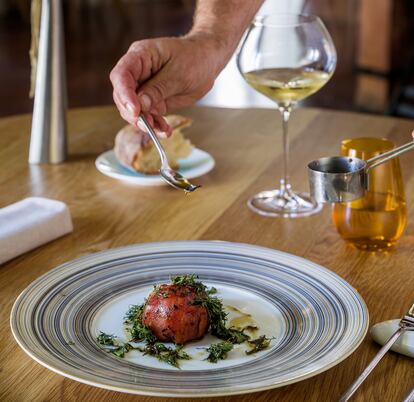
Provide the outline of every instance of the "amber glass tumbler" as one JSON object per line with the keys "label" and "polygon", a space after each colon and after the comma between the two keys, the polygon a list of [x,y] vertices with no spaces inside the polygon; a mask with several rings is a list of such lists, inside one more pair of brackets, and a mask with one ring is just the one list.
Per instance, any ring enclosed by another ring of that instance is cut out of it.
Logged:
{"label": "amber glass tumbler", "polygon": [[[333,209],[333,221],[341,237],[359,249],[372,250],[382,250],[391,247],[403,234],[406,224],[406,202],[399,160],[397,157],[371,170],[369,174],[369,188],[364,197],[356,201],[334,204]],[[378,138],[356,138],[344,140],[341,145],[341,155],[355,157],[366,160],[396,147],[390,140]]]}

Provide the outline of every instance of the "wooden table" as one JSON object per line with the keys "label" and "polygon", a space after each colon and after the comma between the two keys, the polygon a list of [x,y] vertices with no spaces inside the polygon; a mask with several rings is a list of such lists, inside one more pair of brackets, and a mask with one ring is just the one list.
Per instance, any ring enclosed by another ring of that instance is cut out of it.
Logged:
{"label": "wooden table", "polygon": [[[414,300],[414,226],[411,218],[404,236],[392,251],[380,254],[359,251],[346,245],[337,234],[332,224],[328,206],[319,215],[298,219],[274,219],[257,216],[245,207],[248,197],[259,190],[276,186],[282,168],[280,123],[276,111],[193,108],[182,112],[196,119],[188,133],[194,143],[213,154],[217,163],[215,170],[199,180],[204,188],[188,197],[169,187],[140,188],[127,185],[101,175],[94,167],[95,156],[112,147],[115,132],[124,124],[113,107],[103,107],[69,111],[70,159],[62,165],[27,166],[27,157],[30,123],[30,115],[0,119],[0,207],[30,196],[44,196],[64,201],[70,208],[75,228],[74,232],[0,266],[0,401],[160,401],[160,398],[139,397],[90,387],[57,375],[31,360],[14,342],[9,326],[9,315],[12,304],[20,292],[39,275],[68,260],[104,249],[142,242],[188,239],[217,239],[262,245],[302,256],[325,266],[336,272],[358,289],[368,306],[372,323],[401,316]],[[296,189],[307,189],[306,162],[325,155],[337,154],[341,139],[354,136],[374,136],[387,137],[400,144],[407,141],[414,126],[413,121],[313,109],[302,109],[294,113],[291,124],[292,180]],[[380,348],[368,336],[353,355],[337,366],[320,375],[293,385],[252,395],[217,398],[222,401],[329,401],[336,400]],[[409,358],[389,353],[356,394],[355,401],[400,401],[414,384],[414,364]],[[401,158],[407,192],[409,218],[413,217],[414,178],[410,173],[414,168],[414,158],[408,155]]]}

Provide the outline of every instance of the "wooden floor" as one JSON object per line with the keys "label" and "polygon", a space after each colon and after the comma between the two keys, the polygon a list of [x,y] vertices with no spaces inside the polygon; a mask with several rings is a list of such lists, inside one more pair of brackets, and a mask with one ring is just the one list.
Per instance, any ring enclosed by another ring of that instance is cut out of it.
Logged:
{"label": "wooden floor", "polygon": [[[144,38],[168,35],[179,35],[184,33],[190,28],[196,0],[134,0],[126,1],[106,0],[91,2],[79,0],[65,0],[64,7],[69,107],[112,104],[112,92],[108,74],[117,60],[126,50],[132,41]],[[353,0],[329,1],[309,0],[304,2],[304,11],[320,15],[326,24],[336,45],[338,53],[338,64],[334,77],[320,92],[306,101],[306,105],[349,110],[357,110],[355,103],[355,88],[356,78],[354,66],[354,60],[356,37],[356,12],[357,2]],[[28,54],[30,43],[29,9],[19,11],[16,7],[0,15],[0,116],[31,112],[33,103],[28,97],[29,88],[30,66]]]}

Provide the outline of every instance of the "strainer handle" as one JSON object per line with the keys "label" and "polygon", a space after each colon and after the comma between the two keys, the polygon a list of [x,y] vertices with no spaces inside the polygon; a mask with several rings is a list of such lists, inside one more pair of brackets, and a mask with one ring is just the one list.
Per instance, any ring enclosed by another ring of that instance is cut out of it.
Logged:
{"label": "strainer handle", "polygon": [[376,156],[366,161],[368,166],[366,170],[367,175],[368,174],[370,170],[385,162],[402,154],[413,149],[414,149],[414,141],[408,143],[396,148]]}

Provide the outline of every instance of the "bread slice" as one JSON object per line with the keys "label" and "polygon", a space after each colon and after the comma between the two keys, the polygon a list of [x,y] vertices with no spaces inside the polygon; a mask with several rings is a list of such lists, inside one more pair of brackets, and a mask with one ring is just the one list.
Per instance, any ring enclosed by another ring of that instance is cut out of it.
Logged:
{"label": "bread slice", "polygon": [[[117,158],[122,164],[139,172],[147,174],[158,174],[160,166],[160,160],[159,155],[152,141],[146,132],[137,127],[131,125],[127,125],[118,132],[115,141],[114,151]],[[191,125],[193,121],[186,117],[178,115],[170,115],[165,117],[167,121],[172,128],[172,135],[168,138],[161,138],[160,141],[166,151],[168,159],[172,168],[176,169],[178,166],[178,159],[187,157],[191,152],[193,147],[190,141],[183,136],[181,130]]]}

